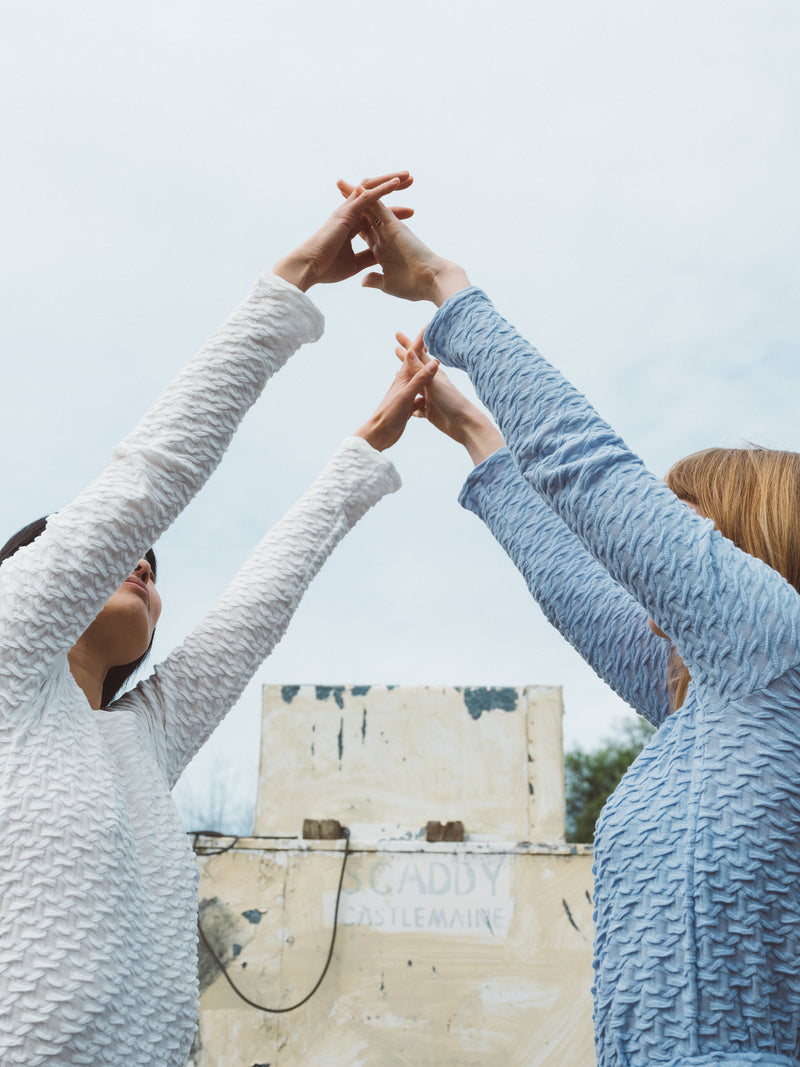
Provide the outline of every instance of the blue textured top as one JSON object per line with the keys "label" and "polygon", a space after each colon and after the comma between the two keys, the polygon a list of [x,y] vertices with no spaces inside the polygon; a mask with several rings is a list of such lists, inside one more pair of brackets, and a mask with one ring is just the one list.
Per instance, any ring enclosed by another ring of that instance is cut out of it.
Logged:
{"label": "blue textured top", "polygon": [[[461,496],[465,505],[481,516],[522,572],[548,617],[616,691],[661,728],[626,774],[598,821],[595,850],[595,1033],[599,1067],[743,1065],[786,1067],[800,1063],[800,922],[797,909],[800,879],[800,596],[775,570],[738,549],[680,501],[652,474],[574,388],[501,318],[483,292],[467,288],[454,296],[437,312],[425,336],[429,349],[444,364],[466,369],[509,444],[474,469]],[[693,676],[685,704],[670,716],[665,678],[669,645],[646,628],[649,615],[669,634]]]}

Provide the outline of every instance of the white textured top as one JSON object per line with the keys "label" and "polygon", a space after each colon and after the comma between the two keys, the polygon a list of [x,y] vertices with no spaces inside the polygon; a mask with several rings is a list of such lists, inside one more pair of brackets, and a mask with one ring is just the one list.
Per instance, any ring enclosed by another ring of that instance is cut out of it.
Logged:
{"label": "white textured top", "polygon": [[4,1065],[184,1065],[196,1021],[196,863],[169,793],[178,776],[237,698],[258,665],[280,639],[306,587],[341,538],[381,495],[400,486],[391,462],[358,437],[346,440],[323,473],[286,517],[266,536],[204,622],[143,682],[104,711],[93,711],[70,673],[66,654],[145,551],[170,524],[218,464],[239,421],[271,376],[299,345],[320,336],[323,318],[303,294],[278,278],[261,276],[245,301],[186,367],[133,432],[115,450],[109,467],[75,501],[50,519],[43,536],[0,566],[0,1063]]}

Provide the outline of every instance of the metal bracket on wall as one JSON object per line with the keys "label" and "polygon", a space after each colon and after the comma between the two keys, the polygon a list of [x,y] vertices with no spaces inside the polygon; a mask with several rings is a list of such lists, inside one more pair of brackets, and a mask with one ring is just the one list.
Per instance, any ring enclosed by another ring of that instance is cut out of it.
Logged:
{"label": "metal bracket on wall", "polygon": [[346,834],[344,829],[338,820],[332,819],[324,819],[320,820],[310,819],[303,819],[302,838],[308,840],[337,840],[345,838]]}
{"label": "metal bracket on wall", "polygon": [[464,824],[460,821],[450,821],[445,824],[437,821],[428,821],[426,828],[426,842],[464,842]]}

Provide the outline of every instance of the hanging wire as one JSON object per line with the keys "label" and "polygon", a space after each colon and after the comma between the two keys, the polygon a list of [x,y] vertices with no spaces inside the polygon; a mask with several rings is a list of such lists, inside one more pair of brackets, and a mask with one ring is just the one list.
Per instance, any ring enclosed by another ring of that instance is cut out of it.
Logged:
{"label": "hanging wire", "polygon": [[[193,849],[195,854],[207,857],[221,855],[231,850],[239,841],[241,837],[224,834],[218,831],[208,830],[199,830],[197,831],[191,831],[189,835],[193,837]],[[206,837],[221,838],[231,836],[231,842],[223,847],[216,849],[210,849],[206,846],[203,846],[202,853],[199,849],[198,838],[202,836]]]}
{"label": "hanging wire", "polygon": [[[305,1004],[317,991],[321,985],[329,968],[333,955],[338,924],[338,913],[343,881],[350,845],[350,830],[346,827],[342,827],[342,833],[345,840],[345,846],[336,895],[332,935],[329,950],[322,972],[312,989],[299,1001],[287,1007],[271,1008],[258,1003],[247,996],[232,980],[220,958],[210,944],[204,932],[198,915],[198,932],[209,953],[229,985],[239,998],[251,1007],[261,1011],[274,1014],[290,1012]],[[216,851],[204,852],[203,855],[220,855],[232,849],[240,838],[234,837],[230,844]],[[225,836],[216,832],[208,833],[197,831],[194,835],[195,851],[197,851],[197,839],[199,835],[220,837]]]}

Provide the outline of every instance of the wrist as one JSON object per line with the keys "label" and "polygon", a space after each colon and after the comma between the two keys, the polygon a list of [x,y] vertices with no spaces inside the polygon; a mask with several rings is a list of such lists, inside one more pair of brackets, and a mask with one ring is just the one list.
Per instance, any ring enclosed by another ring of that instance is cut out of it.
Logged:
{"label": "wrist", "polygon": [[375,414],[353,433],[353,436],[360,437],[366,441],[369,445],[377,451],[382,452],[394,443],[390,438],[380,420]]}
{"label": "wrist", "polygon": [[470,287],[471,283],[464,269],[457,264],[446,260],[439,260],[430,289],[430,299],[439,308],[446,300],[457,292]]}
{"label": "wrist", "polygon": [[459,440],[468,453],[472,461],[476,466],[504,445],[504,440],[499,431],[489,418],[477,409],[473,408],[470,412],[461,422],[461,429]]}
{"label": "wrist", "polygon": [[279,260],[273,268],[273,274],[284,279],[304,293],[314,284],[312,278],[308,260],[295,254],[291,254]]}

